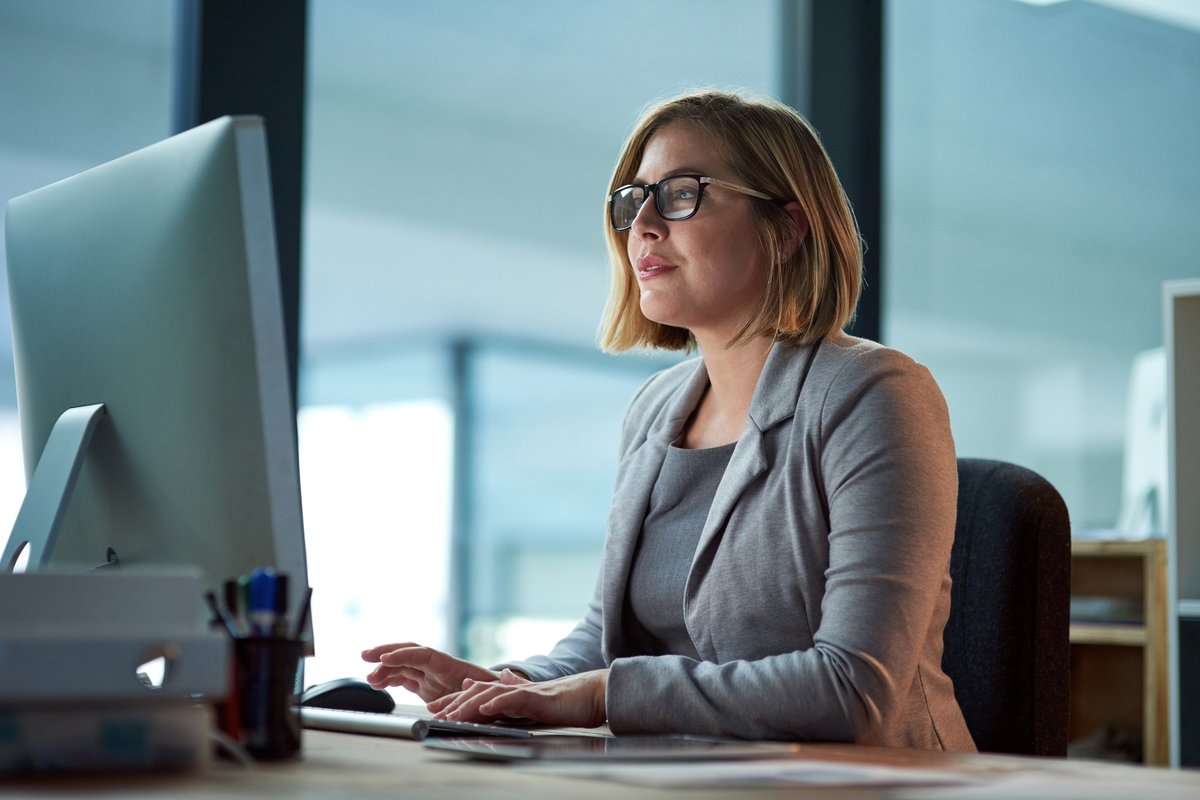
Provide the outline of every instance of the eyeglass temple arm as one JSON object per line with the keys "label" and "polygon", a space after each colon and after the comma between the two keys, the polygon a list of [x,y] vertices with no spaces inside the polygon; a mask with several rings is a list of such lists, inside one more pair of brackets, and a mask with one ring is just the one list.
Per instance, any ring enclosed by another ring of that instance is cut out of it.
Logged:
{"label": "eyeglass temple arm", "polygon": [[769,195],[759,191],[718,179],[709,177],[705,177],[700,179],[704,183],[715,185],[745,194],[767,200],[775,199]]}

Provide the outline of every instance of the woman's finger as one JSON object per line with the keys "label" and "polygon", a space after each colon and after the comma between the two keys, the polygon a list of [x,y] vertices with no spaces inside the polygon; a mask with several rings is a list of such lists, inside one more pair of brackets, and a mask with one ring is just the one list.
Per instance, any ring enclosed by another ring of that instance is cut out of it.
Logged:
{"label": "woman's finger", "polygon": [[479,714],[478,709],[479,705],[493,698],[499,693],[510,690],[498,683],[489,683],[477,682],[469,688],[455,695],[454,700],[435,714],[438,718],[465,721],[482,721],[486,719]]}
{"label": "woman's finger", "polygon": [[435,663],[440,660],[448,660],[452,658],[431,648],[419,646],[406,646],[381,653],[378,660],[385,665],[394,666],[427,666]]}
{"label": "woman's finger", "polygon": [[379,661],[380,657],[383,653],[406,648],[418,647],[420,645],[410,642],[377,645],[377,646],[363,650],[361,656],[364,661],[375,662]]}
{"label": "woman's finger", "polygon": [[529,679],[514,672],[508,668],[504,668],[500,674],[500,682],[505,685],[519,685],[531,683]]}

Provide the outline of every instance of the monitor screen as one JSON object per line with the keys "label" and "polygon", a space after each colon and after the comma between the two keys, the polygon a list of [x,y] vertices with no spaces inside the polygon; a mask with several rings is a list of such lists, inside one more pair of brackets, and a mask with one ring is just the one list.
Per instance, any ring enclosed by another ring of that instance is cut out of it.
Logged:
{"label": "monitor screen", "polygon": [[[197,565],[210,589],[262,565],[289,574],[294,613],[307,585],[294,414],[284,330],[264,126],[258,117],[225,117],[9,202],[7,209],[6,238],[16,380],[26,477],[33,480],[47,441],[65,411],[104,405],[80,454],[78,471],[50,546],[30,568],[78,570],[114,562],[124,565]],[[31,488],[18,519],[55,517]]]}

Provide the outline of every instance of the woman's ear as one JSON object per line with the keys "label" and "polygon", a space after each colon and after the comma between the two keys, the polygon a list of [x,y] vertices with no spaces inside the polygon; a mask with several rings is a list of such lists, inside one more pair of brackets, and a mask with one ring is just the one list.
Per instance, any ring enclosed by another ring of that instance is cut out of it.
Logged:
{"label": "woman's ear", "polygon": [[782,208],[791,218],[793,223],[785,243],[786,258],[791,258],[809,233],[809,219],[798,201],[792,201],[785,204]]}

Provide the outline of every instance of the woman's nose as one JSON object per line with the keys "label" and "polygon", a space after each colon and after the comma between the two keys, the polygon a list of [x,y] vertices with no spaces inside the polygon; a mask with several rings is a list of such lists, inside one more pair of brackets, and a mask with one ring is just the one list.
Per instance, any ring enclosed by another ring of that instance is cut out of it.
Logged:
{"label": "woman's nose", "polygon": [[631,226],[631,233],[640,238],[664,238],[667,233],[667,224],[658,211],[654,195],[648,195],[635,216]]}

